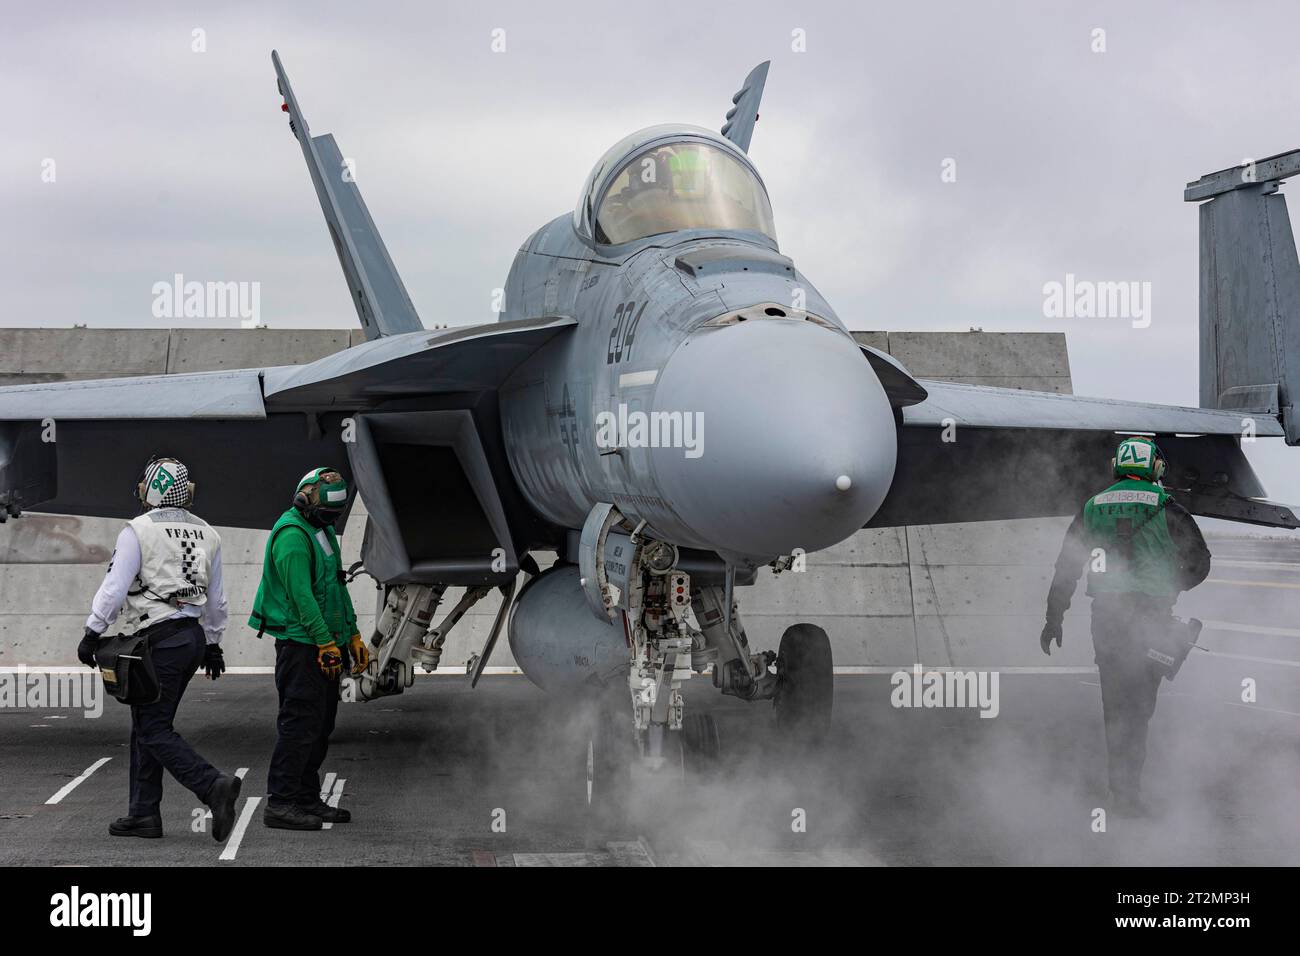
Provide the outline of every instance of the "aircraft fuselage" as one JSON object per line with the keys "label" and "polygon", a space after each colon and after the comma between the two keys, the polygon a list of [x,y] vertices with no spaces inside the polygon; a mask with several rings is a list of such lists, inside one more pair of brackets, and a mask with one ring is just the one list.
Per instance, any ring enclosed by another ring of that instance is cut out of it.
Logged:
{"label": "aircraft fuselage", "polygon": [[595,249],[577,236],[567,215],[536,232],[519,251],[507,280],[505,319],[555,315],[574,316],[578,326],[541,349],[513,374],[501,391],[501,412],[510,464],[524,494],[540,514],[561,527],[578,528],[597,502],[613,502],[625,516],[646,521],[655,534],[676,544],[765,560],[800,548],[810,552],[842,541],[864,525],[884,499],[893,476],[897,442],[890,403],[855,342],[823,297],[765,235],[694,230],[655,236],[623,249]]}

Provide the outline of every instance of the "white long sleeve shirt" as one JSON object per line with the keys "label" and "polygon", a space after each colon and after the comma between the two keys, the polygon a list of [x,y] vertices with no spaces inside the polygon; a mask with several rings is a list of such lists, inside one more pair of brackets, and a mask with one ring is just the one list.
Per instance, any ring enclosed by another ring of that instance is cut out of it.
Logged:
{"label": "white long sleeve shirt", "polygon": [[[128,523],[119,534],[108,571],[93,599],[91,612],[86,622],[87,627],[102,635],[108,631],[122,609],[127,593],[140,571],[142,559],[139,538]],[[167,618],[191,617],[201,620],[208,644],[220,644],[228,619],[228,608],[224,592],[221,553],[219,548],[211,559],[206,603],[202,605],[190,605],[178,610]]]}

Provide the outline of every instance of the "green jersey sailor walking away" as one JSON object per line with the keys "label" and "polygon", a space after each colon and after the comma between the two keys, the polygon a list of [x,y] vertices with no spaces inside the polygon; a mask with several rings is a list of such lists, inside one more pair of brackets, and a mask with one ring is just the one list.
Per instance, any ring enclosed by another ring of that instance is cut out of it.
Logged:
{"label": "green jersey sailor walking away", "polygon": [[1141,772],[1145,761],[1148,724],[1154,712],[1159,685],[1170,657],[1161,651],[1183,625],[1172,617],[1172,608],[1180,592],[1198,586],[1209,573],[1210,553],[1193,518],[1161,485],[1166,460],[1153,439],[1135,436],[1121,442],[1112,463],[1116,483],[1089,499],[1069,527],[1055,568],[1040,645],[1050,655],[1052,641],[1061,646],[1063,619],[1085,564],[1090,565],[1087,592],[1092,598],[1091,628],[1102,698],[1112,809],[1121,816],[1140,816],[1149,812],[1140,795]]}
{"label": "green jersey sailor walking away", "polygon": [[268,776],[268,799],[263,818],[267,827],[295,830],[319,830],[324,822],[345,823],[351,820],[349,811],[328,805],[321,797],[319,770],[324,761],[337,715],[340,676],[347,656],[351,658],[353,673],[360,673],[369,662],[369,653],[357,630],[357,618],[346,588],[335,525],[346,509],[348,490],[345,480],[336,469],[321,467],[306,474],[297,485],[292,506],[276,521],[267,544],[262,576],[249,623],[259,634],[270,633],[276,638],[275,682],[279,700],[278,733]]}

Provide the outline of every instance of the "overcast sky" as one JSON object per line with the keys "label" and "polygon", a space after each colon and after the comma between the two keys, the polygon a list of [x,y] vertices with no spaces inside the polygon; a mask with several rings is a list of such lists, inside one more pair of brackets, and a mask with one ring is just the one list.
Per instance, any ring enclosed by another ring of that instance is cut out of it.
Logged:
{"label": "overcast sky", "polygon": [[[171,278],[260,282],[262,321],[271,326],[353,326],[357,323],[298,150],[280,108],[268,54],[278,47],[314,134],[334,132],[426,326],[491,321],[491,301],[521,241],[541,223],[573,207],[588,169],[609,145],[631,130],[663,121],[718,127],[744,74],[763,58],[773,61],[751,155],[769,185],[781,245],[853,329],[1065,330],[1076,392],[1184,405],[1197,403],[1197,215],[1180,191],[1200,174],[1300,145],[1300,66],[1293,57],[1300,7],[1281,3],[671,3],[371,3],[299,5],[76,3],[12,6],[0,38],[4,131],[0,157],[0,248],[6,305],[0,325],[174,326],[151,316],[153,284]],[[1071,273],[1085,280],[1150,282],[1152,325],[1136,330],[1127,319],[1046,319],[1043,285]],[[1300,451],[1261,441],[1250,453],[1273,497],[1300,502]],[[947,159],[956,160],[956,182],[940,177]],[[55,182],[41,181],[46,159],[55,160]],[[496,29],[504,30],[505,52],[492,52]],[[791,50],[796,29],[805,37],[806,52]]]}

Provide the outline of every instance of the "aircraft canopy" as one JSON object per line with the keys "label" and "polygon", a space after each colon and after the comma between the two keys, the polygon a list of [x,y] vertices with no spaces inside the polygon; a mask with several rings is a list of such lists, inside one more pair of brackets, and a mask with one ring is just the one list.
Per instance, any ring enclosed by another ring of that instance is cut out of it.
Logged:
{"label": "aircraft canopy", "polygon": [[696,139],[686,141],[657,143],[633,156],[608,183],[594,217],[596,242],[615,245],[659,234],[688,229],[750,230],[776,239],[771,209],[765,189],[752,168],[725,149]]}

